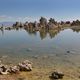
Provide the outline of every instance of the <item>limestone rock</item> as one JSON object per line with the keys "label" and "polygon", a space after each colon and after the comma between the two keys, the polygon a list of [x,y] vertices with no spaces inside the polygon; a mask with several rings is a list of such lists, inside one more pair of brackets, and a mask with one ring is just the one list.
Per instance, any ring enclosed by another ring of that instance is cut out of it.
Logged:
{"label": "limestone rock", "polygon": [[2,75],[7,74],[8,74],[8,69],[6,65],[0,64],[0,74],[4,74]]}
{"label": "limestone rock", "polygon": [[32,71],[32,62],[28,61],[30,60],[26,60],[24,61],[21,63],[20,63],[16,66],[10,67],[0,63],[0,74],[5,75],[3,74],[15,73],[15,74],[20,72],[21,71]]}
{"label": "limestone rock", "polygon": [[32,71],[32,63],[30,61],[26,60],[24,61],[23,62],[18,64],[18,65],[20,69],[20,71]]}
{"label": "limestone rock", "polygon": [[18,66],[13,66],[15,67],[10,67],[8,71],[10,73],[18,73],[20,69],[19,68]]}
{"label": "limestone rock", "polygon": [[53,72],[50,77],[52,79],[63,79],[64,74],[61,72]]}

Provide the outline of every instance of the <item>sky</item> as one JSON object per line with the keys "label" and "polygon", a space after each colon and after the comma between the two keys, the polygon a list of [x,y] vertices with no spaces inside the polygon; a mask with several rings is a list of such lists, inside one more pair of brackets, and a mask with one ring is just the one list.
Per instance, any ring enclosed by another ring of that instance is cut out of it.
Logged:
{"label": "sky", "polygon": [[73,20],[80,19],[80,0],[0,0],[0,22],[9,21],[14,21],[12,22],[17,21],[24,21],[22,22],[27,21],[31,21],[40,20],[38,19],[42,16],[47,18],[48,20],[50,17],[54,18],[59,21],[64,20]]}

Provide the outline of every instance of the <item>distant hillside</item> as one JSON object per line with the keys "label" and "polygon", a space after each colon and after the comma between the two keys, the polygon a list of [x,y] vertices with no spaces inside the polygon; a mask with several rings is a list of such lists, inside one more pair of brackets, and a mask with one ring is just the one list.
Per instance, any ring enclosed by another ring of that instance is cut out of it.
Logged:
{"label": "distant hillside", "polygon": [[2,26],[3,23],[4,27],[7,26],[11,26],[16,22],[0,22],[0,26]]}

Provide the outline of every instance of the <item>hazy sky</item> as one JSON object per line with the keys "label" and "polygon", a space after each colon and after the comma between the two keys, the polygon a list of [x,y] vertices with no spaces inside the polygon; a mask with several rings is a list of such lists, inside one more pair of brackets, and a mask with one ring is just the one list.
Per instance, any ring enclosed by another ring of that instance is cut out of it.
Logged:
{"label": "hazy sky", "polygon": [[48,17],[46,18],[52,17],[56,19],[57,20],[69,20],[80,19],[80,0],[0,0],[0,21],[13,21],[17,20],[21,21],[30,20],[35,20],[39,19],[41,16]]}

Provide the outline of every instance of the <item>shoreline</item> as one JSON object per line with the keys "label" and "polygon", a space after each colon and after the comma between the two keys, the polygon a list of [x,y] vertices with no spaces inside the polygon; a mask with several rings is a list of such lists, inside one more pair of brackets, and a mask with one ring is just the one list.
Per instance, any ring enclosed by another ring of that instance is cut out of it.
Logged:
{"label": "shoreline", "polygon": [[[19,74],[5,75],[0,75],[0,79],[2,76],[3,79],[1,80],[7,80],[8,77],[8,80],[16,80],[17,78],[17,80],[21,79],[22,80],[50,80],[49,76],[50,76],[52,72],[57,71],[63,72],[64,74],[64,76],[62,80],[76,80],[80,79],[79,76],[80,76],[79,73],[80,69],[79,71],[80,68],[75,65],[72,64],[68,62],[67,63],[65,62],[63,63],[62,61],[60,64],[59,60],[60,61],[59,59],[58,62],[55,62],[55,59],[53,59],[55,63],[55,65],[53,62],[49,62],[53,65],[49,65],[47,61],[49,61],[48,58],[49,57],[44,57],[46,58],[41,59],[43,58],[39,59],[35,59],[34,62],[32,58],[33,63],[32,61],[33,65],[33,67],[32,71],[28,72],[23,72],[25,71],[21,72],[17,73]],[[14,75],[15,77],[16,75],[16,79],[15,79]],[[11,79],[12,78],[14,79]]]}

